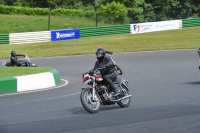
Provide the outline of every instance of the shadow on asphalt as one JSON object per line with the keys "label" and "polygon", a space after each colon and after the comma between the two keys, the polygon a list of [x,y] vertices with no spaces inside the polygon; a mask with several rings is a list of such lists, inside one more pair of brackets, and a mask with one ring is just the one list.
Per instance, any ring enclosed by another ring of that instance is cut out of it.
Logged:
{"label": "shadow on asphalt", "polygon": [[69,111],[73,114],[88,114],[88,112],[82,107],[75,107],[73,108]]}
{"label": "shadow on asphalt", "polygon": [[180,84],[185,84],[196,85],[200,85],[200,81],[197,81],[193,82],[188,82],[182,83]]}
{"label": "shadow on asphalt", "polygon": [[[101,112],[110,111],[122,109],[123,108],[119,107],[116,103],[115,105],[101,106],[99,112],[100,113]],[[71,113],[74,114],[91,114],[85,110],[84,107],[80,106],[82,107],[75,107],[70,110]]]}

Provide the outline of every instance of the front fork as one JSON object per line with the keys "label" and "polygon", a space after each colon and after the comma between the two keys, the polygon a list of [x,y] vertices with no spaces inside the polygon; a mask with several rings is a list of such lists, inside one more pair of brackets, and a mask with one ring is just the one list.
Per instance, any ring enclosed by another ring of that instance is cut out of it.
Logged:
{"label": "front fork", "polygon": [[97,99],[95,96],[95,82],[93,82],[92,93],[92,100],[96,101]]}

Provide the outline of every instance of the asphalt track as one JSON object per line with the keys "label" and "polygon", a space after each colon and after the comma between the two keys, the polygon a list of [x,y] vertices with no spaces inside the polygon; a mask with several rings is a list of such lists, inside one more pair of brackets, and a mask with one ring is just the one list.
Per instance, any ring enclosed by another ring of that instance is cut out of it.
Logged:
{"label": "asphalt track", "polygon": [[32,59],[33,62],[41,66],[49,66],[59,70],[61,78],[69,81],[68,85],[59,88],[37,92],[0,96],[0,133],[105,133],[109,132],[116,133],[200,133],[200,72],[198,69],[198,55],[196,50],[183,50],[179,51],[166,51],[148,52],[122,53],[114,54],[116,63],[121,67],[124,73],[122,77],[129,80],[130,84],[130,94],[132,94],[131,103],[130,107],[126,108],[121,108],[117,105],[107,106],[102,106],[98,114],[91,114],[84,110],[81,104],[79,96],[82,86],[84,86],[81,82],[81,74],[91,69],[93,66],[96,59],[94,55],[75,56],[48,58],[36,59]]}

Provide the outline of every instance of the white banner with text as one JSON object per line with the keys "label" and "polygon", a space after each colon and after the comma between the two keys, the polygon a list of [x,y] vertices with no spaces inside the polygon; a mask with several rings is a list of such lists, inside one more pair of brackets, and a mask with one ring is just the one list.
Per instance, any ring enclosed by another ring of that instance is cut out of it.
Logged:
{"label": "white banner with text", "polygon": [[170,20],[172,21],[167,21],[153,22],[143,23],[131,24],[131,32],[132,34],[141,33],[149,32],[160,31],[167,30],[180,29],[181,25],[180,27],[180,23],[179,20]]}

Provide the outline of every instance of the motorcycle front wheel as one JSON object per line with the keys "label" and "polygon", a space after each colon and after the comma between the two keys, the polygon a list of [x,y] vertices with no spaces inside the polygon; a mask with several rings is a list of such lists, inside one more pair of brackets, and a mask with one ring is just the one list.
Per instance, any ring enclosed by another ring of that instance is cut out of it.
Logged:
{"label": "motorcycle front wheel", "polygon": [[32,64],[29,66],[34,67],[39,67],[35,64]]}
{"label": "motorcycle front wheel", "polygon": [[114,65],[114,70],[117,75],[122,75],[122,70],[118,67],[120,66]]}
{"label": "motorcycle front wheel", "polygon": [[80,95],[80,99],[82,104],[85,109],[86,110],[90,113],[97,113],[99,110],[101,105],[99,97],[97,93],[96,92],[93,99],[92,90],[91,88],[86,88],[82,90]]}

